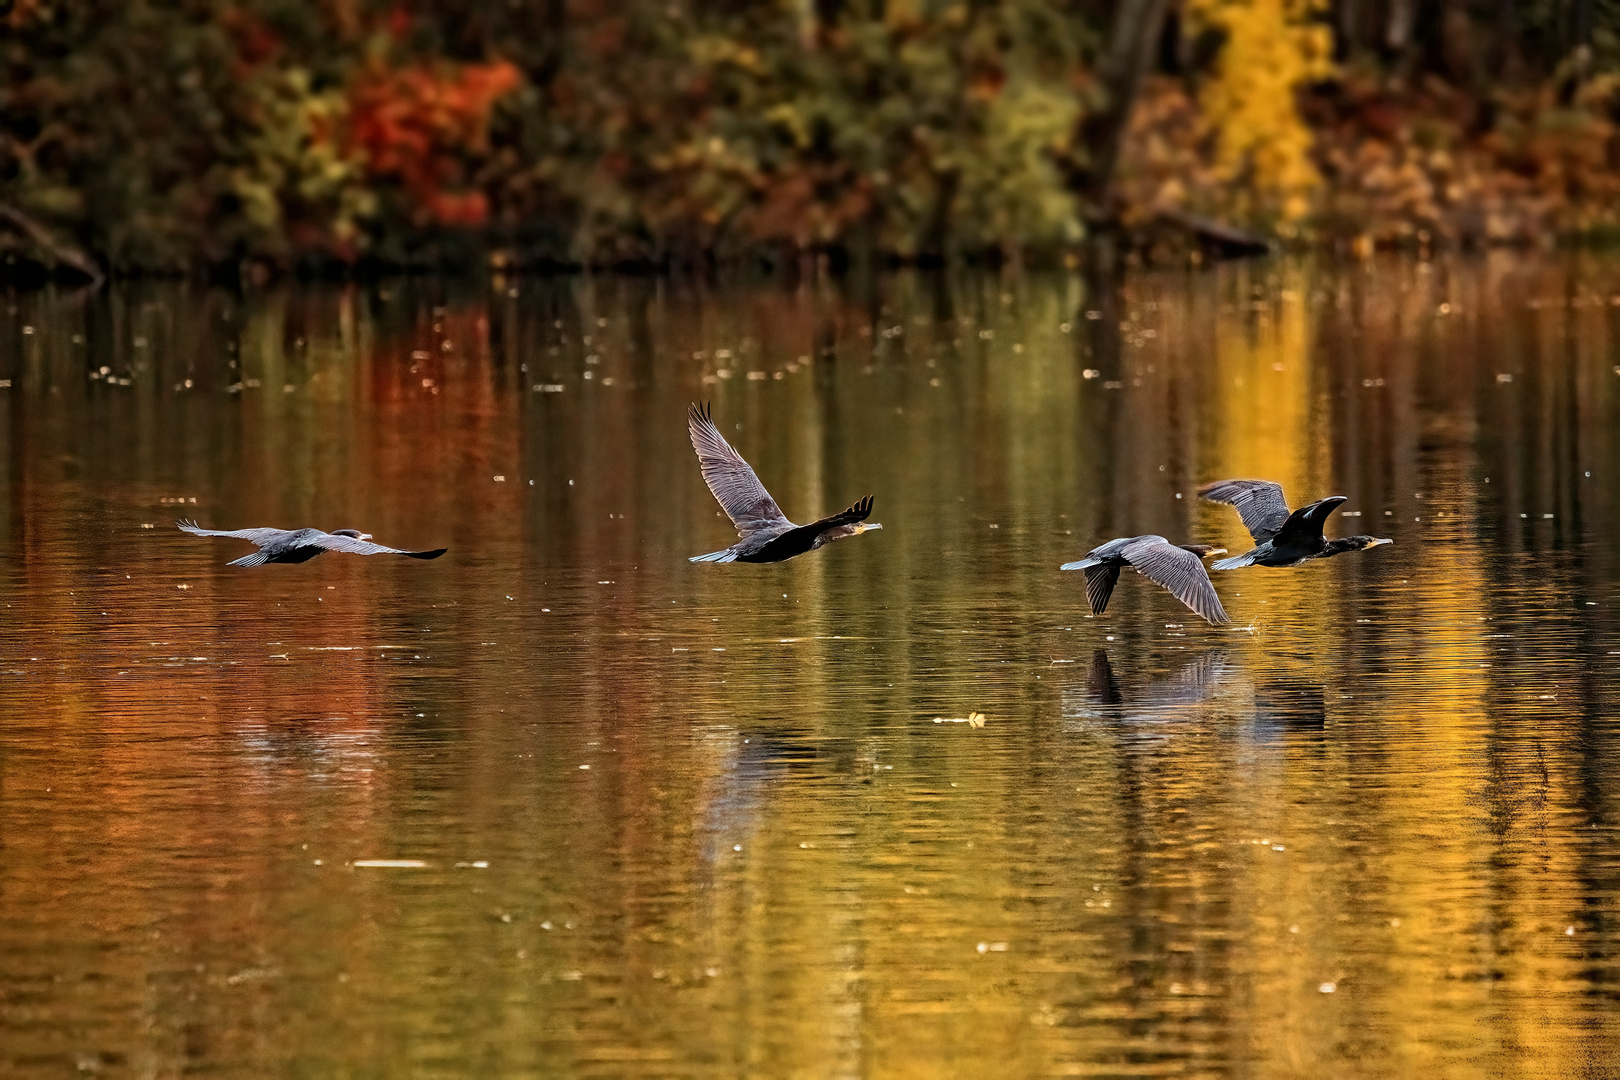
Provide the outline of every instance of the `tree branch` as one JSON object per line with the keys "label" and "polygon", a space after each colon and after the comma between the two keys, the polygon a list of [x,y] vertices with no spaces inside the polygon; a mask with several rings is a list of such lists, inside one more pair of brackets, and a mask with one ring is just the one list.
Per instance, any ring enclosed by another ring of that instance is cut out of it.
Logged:
{"label": "tree branch", "polygon": [[29,215],[9,204],[0,203],[0,220],[8,222],[38,246],[44,249],[59,263],[76,269],[90,279],[93,287],[100,287],[106,280],[105,275],[98,264],[82,251],[56,239],[46,227]]}
{"label": "tree branch", "polygon": [[1070,186],[1081,199],[1083,213],[1093,222],[1108,222],[1116,216],[1111,205],[1112,187],[1124,136],[1144,77],[1153,60],[1155,50],[1171,0],[1120,0],[1112,24],[1109,51],[1098,73],[1105,97],[1103,109],[1082,119],[1076,138],[1089,158],[1087,165],[1072,172]]}

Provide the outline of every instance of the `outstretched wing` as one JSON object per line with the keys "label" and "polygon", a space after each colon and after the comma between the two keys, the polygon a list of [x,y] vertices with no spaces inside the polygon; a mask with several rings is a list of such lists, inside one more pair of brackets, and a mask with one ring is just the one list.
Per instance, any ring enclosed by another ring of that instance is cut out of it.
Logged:
{"label": "outstretched wing", "polygon": [[1213,624],[1223,624],[1229,621],[1199,556],[1156,537],[1143,539],[1127,547],[1123,554],[1139,572],[1170,592],[1189,608]]}
{"label": "outstretched wing", "polygon": [[801,527],[805,530],[817,534],[835,527],[855,524],[865,520],[870,516],[874,503],[874,496],[867,496],[848,508],[835,514]]}
{"label": "outstretched wing", "polygon": [[1273,539],[1289,518],[1290,512],[1280,485],[1269,481],[1246,479],[1233,479],[1209,483],[1198,489],[1197,494],[1205,500],[1230,505],[1237,509],[1244,524],[1257,544]]}
{"label": "outstretched wing", "polygon": [[1120,567],[1117,562],[1110,561],[1084,568],[1087,598],[1093,614],[1100,615],[1104,613],[1120,574]]}
{"label": "outstretched wing", "polygon": [[177,520],[176,525],[181,530],[196,536],[241,538],[249,541],[261,547],[281,537],[288,535],[290,531],[272,528],[254,528],[230,531],[208,530],[200,528],[195,521],[188,520]]}
{"label": "outstretched wing", "polygon": [[703,477],[711,492],[734,523],[743,538],[763,529],[793,528],[748,464],[729,444],[712,421],[709,406],[693,404],[689,411],[689,435],[700,462]]}
{"label": "outstretched wing", "polygon": [[1348,499],[1344,496],[1330,496],[1301,508],[1288,517],[1274,538],[1281,543],[1317,540],[1321,539],[1325,520],[1332,511]]}
{"label": "outstretched wing", "polygon": [[397,554],[418,559],[434,559],[444,554],[447,548],[424,551],[411,551],[396,549],[368,541],[346,536],[322,533],[303,541],[306,545],[322,548],[329,551],[349,553],[360,555]]}

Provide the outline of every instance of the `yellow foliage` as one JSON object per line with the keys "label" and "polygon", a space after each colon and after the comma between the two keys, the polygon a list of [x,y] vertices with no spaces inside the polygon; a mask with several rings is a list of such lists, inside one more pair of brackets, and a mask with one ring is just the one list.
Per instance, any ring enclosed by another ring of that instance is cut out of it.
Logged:
{"label": "yellow foliage", "polygon": [[1320,0],[1187,0],[1187,15],[1192,22],[1222,29],[1226,36],[1215,76],[1201,89],[1200,104],[1207,120],[1218,131],[1215,165],[1225,183],[1241,181],[1256,203],[1249,211],[1256,217],[1272,216],[1288,223],[1303,218],[1310,209],[1310,197],[1322,180],[1311,158],[1312,134],[1297,110],[1295,93],[1302,84],[1331,74],[1331,32],[1327,26],[1307,22],[1320,6]]}
{"label": "yellow foliage", "polygon": [[1069,140],[1080,108],[1073,95],[1032,80],[1019,79],[1008,84],[987,107],[983,137],[965,148],[952,161],[961,174],[960,207],[967,213],[957,226],[970,246],[984,248],[1007,242],[1053,240],[1072,243],[1081,239],[1073,197],[1060,178],[1053,163],[1054,153]]}
{"label": "yellow foliage", "polygon": [[359,240],[362,222],[377,213],[377,195],[366,185],[361,165],[346,154],[332,135],[341,123],[347,106],[341,90],[314,91],[309,73],[297,68],[284,72],[268,71],[244,83],[241,91],[252,99],[256,124],[244,137],[241,162],[229,172],[228,188],[240,201],[244,223],[253,233],[254,246],[281,256],[292,254],[284,239],[302,223],[285,220],[289,203],[308,213],[315,207],[321,233],[342,250],[350,250]]}

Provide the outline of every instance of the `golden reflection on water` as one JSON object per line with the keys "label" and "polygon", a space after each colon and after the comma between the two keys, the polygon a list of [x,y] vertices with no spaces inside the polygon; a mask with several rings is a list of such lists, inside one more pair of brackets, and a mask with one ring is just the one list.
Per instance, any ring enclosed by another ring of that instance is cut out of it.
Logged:
{"label": "golden reflection on water", "polygon": [[[1620,265],[1605,259],[1494,258],[1450,263],[1265,264],[1136,276],[1112,291],[1071,278],[976,276],[706,288],[642,280],[501,281],[486,291],[419,282],[242,297],[179,285],[133,285],[101,297],[14,295],[0,318],[0,530],[10,557],[0,569],[0,1074],[301,1075],[1495,1075],[1603,1072],[1615,1055],[1617,577]],[[1297,570],[1216,574],[1234,629],[1212,629],[1133,576],[1099,619],[1058,564],[1113,536],[1147,532],[1248,547],[1235,513],[1193,499],[1197,484],[1230,474],[1277,478],[1295,501],[1349,495],[1333,529],[1394,537],[1396,544]],[[685,440],[686,402],[703,399],[791,517],[804,521],[874,493],[884,529],[780,566],[694,566],[685,559],[731,542]],[[180,535],[176,516],[213,526],[358,527],[402,548],[450,546],[438,562],[334,557],[249,571],[223,565],[247,545]]]}

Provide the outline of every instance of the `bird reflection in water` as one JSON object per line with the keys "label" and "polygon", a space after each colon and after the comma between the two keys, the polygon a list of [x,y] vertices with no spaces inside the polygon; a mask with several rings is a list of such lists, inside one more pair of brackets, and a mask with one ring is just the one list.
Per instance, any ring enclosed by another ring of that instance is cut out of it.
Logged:
{"label": "bird reflection in water", "polygon": [[1249,724],[1253,737],[1265,742],[1272,735],[1292,731],[1322,730],[1326,724],[1326,690],[1321,684],[1289,675],[1257,677],[1219,648],[1201,653],[1167,677],[1137,685],[1123,684],[1107,650],[1095,649],[1083,685],[1063,690],[1063,718],[1077,728],[1089,727],[1102,720],[1114,725],[1126,723],[1150,733],[1158,725],[1220,718]]}
{"label": "bird reflection in water", "polygon": [[1122,687],[1107,650],[1095,649],[1088,668],[1084,688],[1065,689],[1063,693],[1063,715],[1066,720],[1125,720],[1148,723],[1185,719],[1189,708],[1208,702],[1235,668],[1224,649],[1211,649],[1201,653],[1168,677],[1126,690]]}
{"label": "bird reflection in water", "polygon": [[1254,718],[1257,728],[1279,730],[1321,730],[1326,727],[1326,689],[1320,684],[1289,677],[1278,677],[1256,684],[1254,699]]}
{"label": "bird reflection in water", "polygon": [[787,779],[812,779],[821,775],[822,750],[814,743],[802,740],[789,733],[763,734],[759,732],[726,731],[719,734],[724,744],[719,768],[710,773],[698,802],[701,808],[697,829],[701,841],[700,859],[704,884],[710,884],[716,865],[741,850],[746,851],[764,819],[775,789]]}

